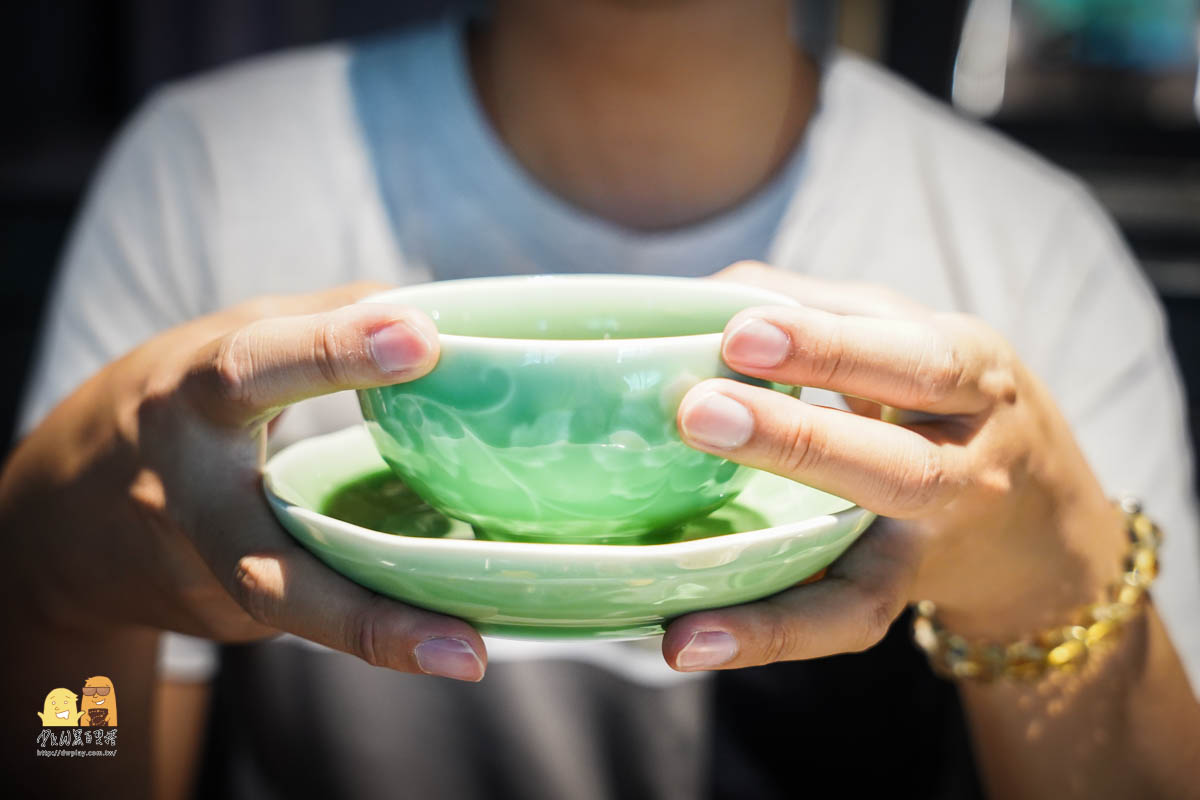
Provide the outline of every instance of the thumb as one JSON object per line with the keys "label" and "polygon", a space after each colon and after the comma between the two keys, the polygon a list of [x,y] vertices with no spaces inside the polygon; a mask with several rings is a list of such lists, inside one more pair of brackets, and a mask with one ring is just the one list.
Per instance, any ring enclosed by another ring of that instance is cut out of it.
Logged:
{"label": "thumb", "polygon": [[307,398],[339,391],[398,383],[421,377],[435,366],[439,352],[436,326],[423,312],[411,307],[371,303],[352,305],[324,313],[264,319],[240,327],[202,348],[185,378],[185,389],[193,403],[214,422],[235,425],[253,424],[289,404]]}

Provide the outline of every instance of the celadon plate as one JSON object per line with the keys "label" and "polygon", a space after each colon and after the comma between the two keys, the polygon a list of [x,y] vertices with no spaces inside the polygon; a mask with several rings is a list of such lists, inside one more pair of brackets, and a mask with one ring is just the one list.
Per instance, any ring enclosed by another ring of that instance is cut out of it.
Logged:
{"label": "celadon plate", "polygon": [[[664,621],[694,611],[749,602],[786,589],[835,561],[873,521],[874,515],[850,502],[768,473],[757,473],[736,501],[668,535],[663,543],[635,545],[562,544],[477,540],[468,524],[446,518],[421,503],[390,475],[364,427],[358,426],[299,442],[272,456],[264,469],[264,490],[276,517],[302,545],[337,572],[376,592],[407,603],[465,619],[488,635],[540,639],[585,638],[639,638],[663,633]],[[406,513],[383,512],[363,492],[394,496]],[[352,485],[360,486],[357,511],[343,503],[342,519],[329,515]]]}

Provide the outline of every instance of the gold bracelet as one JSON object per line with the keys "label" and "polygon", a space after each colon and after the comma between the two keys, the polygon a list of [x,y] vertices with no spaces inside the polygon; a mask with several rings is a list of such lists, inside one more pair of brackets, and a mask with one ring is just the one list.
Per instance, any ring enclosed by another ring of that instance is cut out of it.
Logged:
{"label": "gold bracelet", "polygon": [[937,607],[929,600],[917,603],[913,626],[914,639],[927,655],[935,672],[944,677],[990,681],[1000,678],[1031,682],[1054,670],[1071,670],[1083,665],[1093,652],[1116,639],[1125,623],[1137,614],[1147,590],[1158,573],[1158,550],[1161,543],[1161,531],[1142,511],[1137,500],[1125,499],[1118,504],[1125,516],[1130,545],[1121,578],[1108,588],[1105,601],[1084,606],[1076,611],[1071,624],[1054,628],[1009,644],[970,640],[946,630],[937,617]]}

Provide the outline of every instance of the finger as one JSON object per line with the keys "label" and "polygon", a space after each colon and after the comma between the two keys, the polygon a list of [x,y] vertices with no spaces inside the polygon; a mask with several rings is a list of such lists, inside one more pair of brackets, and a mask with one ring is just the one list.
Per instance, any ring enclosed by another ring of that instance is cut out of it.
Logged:
{"label": "finger", "polygon": [[1001,352],[967,325],[952,325],[942,320],[902,320],[838,315],[812,308],[779,306],[747,309],[729,320],[721,351],[730,368],[747,375],[796,386],[812,386],[866,398],[892,406],[948,414],[973,414],[988,409],[1003,389],[996,379],[1003,367]]}
{"label": "finger", "polygon": [[790,295],[805,305],[832,313],[899,319],[921,319],[927,317],[930,312],[919,304],[884,286],[862,282],[833,281],[773,268],[758,262],[744,261],[732,265],[714,274],[711,278],[757,286]]}
{"label": "finger", "polygon": [[739,606],[694,613],[671,622],[662,643],[664,658],[671,667],[683,671],[737,668],[865,650],[878,642],[904,608],[916,565],[916,548],[911,536],[879,522],[836,562],[824,580],[794,587],[764,600]]}
{"label": "finger", "polygon": [[915,430],[835,409],[808,404],[785,394],[728,380],[705,381],[690,390],[681,403],[677,421],[681,437],[692,447],[753,467],[769,471],[853,501],[881,515],[905,518],[928,513],[948,503],[961,484],[960,448],[951,442],[936,444]]}
{"label": "finger", "polygon": [[[250,497],[234,515],[224,510],[209,517],[203,541],[196,543],[236,601],[257,622],[351,654],[371,664],[409,673],[422,673],[468,681],[480,681],[486,668],[486,648],[479,634],[463,620],[407,606],[371,592],[333,572],[283,533],[267,509]],[[220,528],[230,519],[238,519],[236,530]]]}
{"label": "finger", "polygon": [[382,304],[358,304],[319,314],[265,319],[243,326],[213,342],[201,352],[184,384],[190,398],[214,422],[237,425],[257,423],[280,408],[303,399],[336,391],[391,384],[416,379],[434,367],[439,353],[435,324],[422,312],[412,308]]}

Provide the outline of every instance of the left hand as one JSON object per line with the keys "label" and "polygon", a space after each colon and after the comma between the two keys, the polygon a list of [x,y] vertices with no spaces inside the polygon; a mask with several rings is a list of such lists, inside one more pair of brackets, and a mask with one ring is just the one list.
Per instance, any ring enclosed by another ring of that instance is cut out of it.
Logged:
{"label": "left hand", "polygon": [[[762,285],[793,296],[806,305],[751,308],[732,318],[724,333],[723,358],[739,373],[789,385],[823,388],[843,393],[854,413],[814,405],[774,391],[727,380],[704,381],[686,394],[677,417],[681,435],[691,446],[843,496],[881,515],[876,524],[817,581],[747,605],[694,613],[672,621],[663,642],[664,657],[676,670],[735,668],[866,649],[878,642],[909,602],[934,600],[947,627],[969,637],[1011,640],[1066,621],[1073,609],[1094,600],[1119,573],[1124,544],[1123,524],[1085,460],[1049,393],[996,331],[967,315],[931,312],[883,288],[820,281],[752,264],[737,264],[715,277]],[[882,413],[884,408],[904,409],[896,415]]]}

